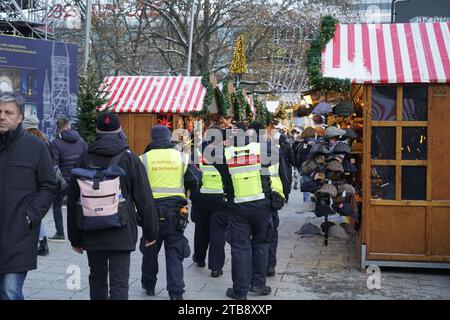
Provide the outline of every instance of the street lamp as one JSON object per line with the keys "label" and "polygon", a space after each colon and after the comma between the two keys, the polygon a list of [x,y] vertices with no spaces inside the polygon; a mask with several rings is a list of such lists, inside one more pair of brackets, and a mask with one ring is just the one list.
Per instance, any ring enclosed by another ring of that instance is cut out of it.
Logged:
{"label": "street lamp", "polygon": [[85,41],[84,62],[84,73],[86,73],[89,59],[90,47],[90,41],[91,21],[91,15],[92,9],[91,0],[86,0],[86,7],[85,28]]}
{"label": "street lamp", "polygon": [[191,19],[190,29],[189,42],[188,58],[187,75],[189,77],[191,72],[191,68],[192,48],[193,36],[194,24],[194,20],[195,4],[195,0],[192,0]]}

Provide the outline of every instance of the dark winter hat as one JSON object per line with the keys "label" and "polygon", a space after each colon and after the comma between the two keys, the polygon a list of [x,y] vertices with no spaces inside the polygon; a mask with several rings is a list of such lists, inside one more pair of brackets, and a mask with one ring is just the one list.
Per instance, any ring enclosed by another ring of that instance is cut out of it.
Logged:
{"label": "dark winter hat", "polygon": [[358,136],[353,130],[349,128],[346,128],[344,129],[346,133],[344,134],[342,138],[347,139],[357,139],[358,137]]}
{"label": "dark winter hat", "polygon": [[99,133],[117,133],[121,132],[121,128],[120,121],[117,115],[113,113],[109,112],[108,113],[104,113],[99,116],[97,120],[96,128],[96,132]]}
{"label": "dark winter hat", "polygon": [[166,141],[170,141],[171,137],[171,133],[169,129],[166,126],[162,125],[155,125],[151,130],[151,134],[152,140],[159,140]]}
{"label": "dark winter hat", "polygon": [[344,160],[342,164],[344,169],[344,172],[355,173],[357,172],[357,169],[355,165],[349,160]]}
{"label": "dark winter hat", "polygon": [[351,147],[347,144],[342,142],[338,142],[334,147],[332,152],[335,154],[345,154],[350,155],[351,153]]}
{"label": "dark winter hat", "polygon": [[342,165],[339,161],[337,161],[333,160],[335,161],[330,161],[327,165],[326,169],[333,172],[344,172],[344,169]]}
{"label": "dark winter hat", "polygon": [[343,202],[337,202],[339,203],[334,203],[332,206],[333,208],[336,212],[337,213],[343,216],[351,216],[351,217],[355,216],[355,212],[353,211],[352,207],[349,203]]}
{"label": "dark winter hat", "polygon": [[330,215],[334,214],[334,212],[331,208],[330,205],[324,204],[325,205],[320,205],[316,207],[315,211],[314,211],[316,216],[318,217],[327,216],[325,215]]}
{"label": "dark winter hat", "polygon": [[299,231],[297,231],[295,232],[303,237],[310,237],[312,236],[321,234],[321,231],[319,227],[311,223],[307,223],[303,225]]}
{"label": "dark winter hat", "polygon": [[333,110],[333,113],[339,116],[348,117],[354,113],[355,111],[355,109],[352,102],[350,101],[342,101],[335,106]]}
{"label": "dark winter hat", "polygon": [[325,132],[325,136],[326,138],[330,138],[342,136],[346,134],[346,131],[335,126],[330,126],[326,128]]}
{"label": "dark winter hat", "polygon": [[311,180],[313,181],[306,181],[302,183],[300,188],[302,192],[308,192],[312,193],[316,192],[319,188],[319,185],[317,181]]}
{"label": "dark winter hat", "polygon": [[257,121],[252,121],[254,122],[251,122],[248,128],[248,129],[252,129],[256,131],[258,134],[259,132],[259,130],[264,129],[264,128],[261,123]]}
{"label": "dark winter hat", "polygon": [[305,176],[309,175],[314,172],[317,168],[318,167],[316,162],[312,160],[307,160],[302,164],[301,169],[301,173],[304,177]]}
{"label": "dark winter hat", "polygon": [[311,154],[316,156],[317,155],[322,155],[326,156],[331,154],[331,152],[327,146],[320,144],[316,144],[311,148],[310,153]]}

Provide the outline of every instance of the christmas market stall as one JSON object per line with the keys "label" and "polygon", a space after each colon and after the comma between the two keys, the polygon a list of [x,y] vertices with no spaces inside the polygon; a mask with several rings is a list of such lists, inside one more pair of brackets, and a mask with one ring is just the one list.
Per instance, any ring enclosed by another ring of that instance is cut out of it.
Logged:
{"label": "christmas market stall", "polygon": [[348,95],[350,106],[340,106],[341,110],[354,108],[354,114],[333,115],[327,122],[342,127],[342,123],[352,127],[358,115],[362,116],[363,124],[359,133],[361,163],[352,149],[352,156],[361,174],[356,189],[361,198],[361,207],[359,218],[358,246],[362,269],[369,265],[442,268],[450,268],[450,174],[448,157],[450,153],[450,86],[450,23],[358,24],[339,24],[331,17],[324,17],[321,32],[308,51],[308,70],[311,86],[319,91],[338,96]]}
{"label": "christmas market stall", "polygon": [[107,101],[99,110],[104,110],[108,109],[119,114],[120,120],[128,139],[130,146],[136,153],[141,154],[150,141],[150,129],[157,124],[161,124],[173,129],[183,128],[191,132],[194,127],[194,118],[191,113],[202,110],[208,90],[202,83],[210,83],[208,78],[196,77],[128,76],[114,76],[105,78]]}

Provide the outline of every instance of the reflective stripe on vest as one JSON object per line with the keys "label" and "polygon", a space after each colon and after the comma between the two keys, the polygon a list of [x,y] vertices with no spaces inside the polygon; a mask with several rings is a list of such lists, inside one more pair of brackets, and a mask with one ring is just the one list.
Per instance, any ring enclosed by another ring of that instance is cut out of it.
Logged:
{"label": "reflective stripe on vest", "polygon": [[270,177],[272,190],[276,192],[281,195],[284,199],[284,197],[283,187],[281,179],[279,175],[279,163],[278,163],[269,167]]}
{"label": "reflective stripe on vest", "polygon": [[186,155],[175,149],[154,149],[142,155],[140,158],[143,163],[146,170],[149,182],[155,199],[177,196],[185,198],[184,181],[184,176],[187,169],[188,159]]}
{"label": "reflective stripe on vest", "polygon": [[202,156],[198,150],[199,166],[202,173],[202,186],[200,189],[200,193],[205,194],[224,194],[222,179],[220,174],[214,166],[209,164],[205,164],[205,160]]}
{"label": "reflective stripe on vest", "polygon": [[237,147],[231,146],[225,149],[225,156],[227,164],[231,176],[235,196],[234,201],[236,203],[242,203],[264,199],[265,195],[263,192],[261,178],[261,168],[259,156],[260,154],[260,143],[251,143],[243,147]]}

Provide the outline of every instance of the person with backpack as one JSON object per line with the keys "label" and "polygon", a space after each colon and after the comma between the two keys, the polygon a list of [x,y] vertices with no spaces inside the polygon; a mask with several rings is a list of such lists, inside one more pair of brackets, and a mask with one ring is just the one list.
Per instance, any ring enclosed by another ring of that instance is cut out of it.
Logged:
{"label": "person with backpack", "polygon": [[[128,299],[130,265],[130,255],[135,249],[138,238],[137,225],[141,226],[143,231],[143,242],[146,247],[153,245],[157,239],[158,227],[158,212],[147,177],[145,169],[137,155],[130,151],[120,125],[118,116],[112,113],[104,113],[98,117],[96,128],[97,135],[95,140],[82,155],[71,171],[72,177],[69,184],[68,193],[68,237],[74,250],[81,254],[86,250],[90,269],[89,281],[90,289],[90,299],[95,300],[124,300]],[[109,276],[109,291],[108,288],[108,274]]]}
{"label": "person with backpack", "polygon": [[140,157],[148,176],[148,181],[152,187],[159,213],[159,226],[160,230],[155,246],[146,247],[141,243],[140,249],[143,255],[141,284],[146,293],[151,296],[155,295],[155,289],[158,271],[158,254],[164,242],[166,265],[167,290],[171,300],[183,300],[184,288],[183,260],[191,255],[188,240],[184,235],[184,231],[188,222],[188,213],[185,189],[193,190],[199,188],[201,181],[201,174],[195,166],[189,162],[190,157],[188,153],[176,149],[171,140],[171,132],[166,126],[156,125],[151,130],[152,141],[147,147],[144,154]]}
{"label": "person with backpack", "polygon": [[[54,162],[54,164],[58,166],[67,183],[70,179],[70,171],[82,153],[86,151],[87,147],[86,143],[76,130],[71,129],[70,121],[62,116],[56,122],[57,130],[57,137],[51,143],[51,151]],[[57,193],[52,207],[56,233],[48,238],[49,241],[60,242],[65,242],[65,236],[63,223],[62,206],[64,197],[67,195],[67,189],[63,189]]]}

